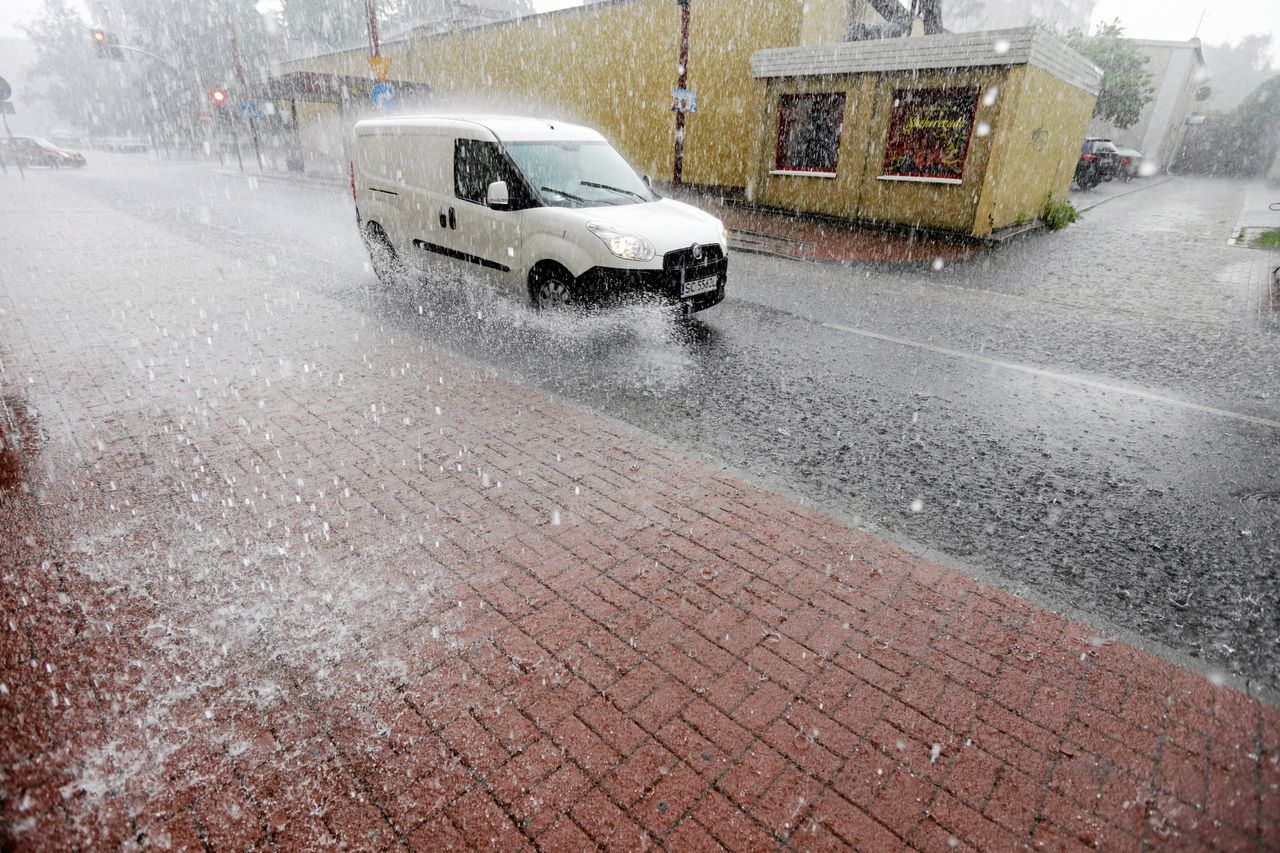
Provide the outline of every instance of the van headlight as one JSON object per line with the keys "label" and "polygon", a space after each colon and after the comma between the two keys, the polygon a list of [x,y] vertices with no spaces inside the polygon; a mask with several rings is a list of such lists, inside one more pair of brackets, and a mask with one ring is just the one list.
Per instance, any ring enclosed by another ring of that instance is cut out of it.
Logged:
{"label": "van headlight", "polygon": [[614,256],[624,259],[635,261],[649,261],[655,256],[655,249],[649,241],[641,236],[601,222],[587,222],[586,228],[602,240]]}

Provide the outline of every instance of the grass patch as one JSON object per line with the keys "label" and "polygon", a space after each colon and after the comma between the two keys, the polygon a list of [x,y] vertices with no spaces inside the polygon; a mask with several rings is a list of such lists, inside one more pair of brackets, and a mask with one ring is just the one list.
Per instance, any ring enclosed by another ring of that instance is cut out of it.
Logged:
{"label": "grass patch", "polygon": [[1264,232],[1253,238],[1250,244],[1252,247],[1264,249],[1280,249],[1280,229],[1275,229]]}
{"label": "grass patch", "polygon": [[1051,192],[1046,198],[1040,216],[1042,222],[1047,229],[1053,231],[1060,230],[1079,219],[1079,213],[1069,201],[1057,201]]}

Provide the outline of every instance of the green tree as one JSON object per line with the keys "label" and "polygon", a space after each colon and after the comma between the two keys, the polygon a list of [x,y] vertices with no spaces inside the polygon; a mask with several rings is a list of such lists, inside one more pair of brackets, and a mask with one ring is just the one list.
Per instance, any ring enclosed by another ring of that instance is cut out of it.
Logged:
{"label": "green tree", "polygon": [[1275,71],[1270,66],[1272,35],[1268,33],[1245,36],[1236,44],[1205,44],[1203,50],[1206,64],[1212,73],[1211,87],[1212,95],[1204,105],[1208,110],[1227,111],[1239,105],[1247,95],[1269,78]]}
{"label": "green tree", "polygon": [[109,86],[104,86],[104,69],[95,56],[88,25],[68,0],[45,0],[42,10],[24,29],[35,48],[36,60],[27,71],[27,80],[31,90],[27,97],[47,101],[60,118],[81,129],[115,132],[118,122],[107,120],[120,118],[119,106]]}
{"label": "green tree", "polygon": [[[283,0],[280,21],[289,39],[291,55],[303,55],[363,46],[369,41],[365,0]],[[432,23],[447,23],[455,17],[465,18],[467,5],[457,0],[377,0],[379,33],[384,37],[396,37],[412,27]],[[508,13],[513,16],[531,14],[535,11],[531,0],[506,0],[502,3],[486,3],[485,7]]]}
{"label": "green tree", "polygon": [[1124,31],[1118,19],[1109,23],[1101,24],[1094,35],[1088,36],[1078,30],[1070,31],[1065,38],[1070,46],[1104,70],[1104,77],[1094,110],[1094,117],[1103,118],[1122,130],[1136,124],[1145,105],[1151,101],[1154,95],[1152,75],[1146,68],[1149,60],[1133,42],[1123,37]]}
{"label": "green tree", "polygon": [[1177,166],[1180,171],[1253,177],[1264,176],[1280,150],[1280,73],[1253,90],[1232,112],[1225,115],[1211,115],[1204,124],[1189,128]]}

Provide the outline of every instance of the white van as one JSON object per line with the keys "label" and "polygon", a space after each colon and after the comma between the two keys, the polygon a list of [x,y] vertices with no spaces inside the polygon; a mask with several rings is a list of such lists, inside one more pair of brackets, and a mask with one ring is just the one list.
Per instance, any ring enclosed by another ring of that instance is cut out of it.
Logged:
{"label": "white van", "polygon": [[715,305],[724,299],[727,265],[727,234],[719,219],[690,205],[659,197],[611,145],[594,130],[557,121],[525,118],[425,116],[365,120],[355,124],[351,181],[359,225],[379,276],[385,279],[404,264],[422,273],[442,261],[466,270],[479,271],[539,307],[589,303],[607,295],[644,292],[673,301],[687,314]]}

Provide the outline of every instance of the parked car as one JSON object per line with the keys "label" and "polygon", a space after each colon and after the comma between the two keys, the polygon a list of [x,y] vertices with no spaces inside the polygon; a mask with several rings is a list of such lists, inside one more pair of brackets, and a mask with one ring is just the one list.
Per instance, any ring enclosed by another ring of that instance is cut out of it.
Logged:
{"label": "parked car", "polygon": [[13,138],[0,137],[0,152],[8,163],[15,163],[25,166],[43,166],[57,169],[65,167],[77,168],[85,166],[87,161],[83,155],[78,152],[57,146],[43,137],[32,137],[18,136]]}
{"label": "parked car", "polygon": [[359,226],[379,277],[385,280],[405,269],[426,271],[440,264],[482,274],[540,308],[586,304],[614,294],[647,293],[672,301],[688,316],[723,301],[727,274],[727,233],[719,219],[692,206],[660,196],[596,130],[557,121],[530,118],[424,116],[364,120],[355,124],[351,182]]}
{"label": "parked car", "polygon": [[1141,169],[1144,159],[1143,153],[1135,149],[1117,147],[1117,155],[1119,159],[1117,177],[1122,181],[1126,182],[1135,177],[1141,176]]}
{"label": "parked car", "polygon": [[1088,190],[1104,181],[1110,181],[1118,174],[1120,159],[1115,146],[1110,139],[1096,138],[1086,138],[1082,146],[1080,157],[1076,168],[1074,181],[1081,190]]}

